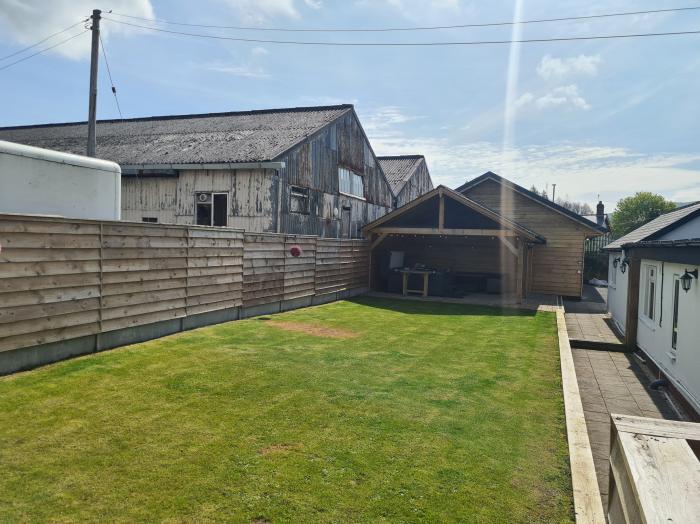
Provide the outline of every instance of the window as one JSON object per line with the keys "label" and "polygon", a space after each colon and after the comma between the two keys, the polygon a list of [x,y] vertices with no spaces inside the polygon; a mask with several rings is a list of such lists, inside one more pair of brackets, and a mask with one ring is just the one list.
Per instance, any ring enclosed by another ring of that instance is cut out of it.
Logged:
{"label": "window", "polygon": [[295,186],[290,186],[290,212],[294,213],[305,214],[309,214],[309,189]]}
{"label": "window", "polygon": [[673,292],[673,305],[672,328],[672,338],[671,345],[674,351],[677,347],[678,331],[679,302],[680,280],[678,275],[674,275]]}
{"label": "window", "polygon": [[199,192],[195,194],[196,210],[196,224],[198,225],[226,227],[227,223],[227,209],[228,193],[219,193]]}
{"label": "window", "polygon": [[339,174],[339,191],[342,193],[360,198],[364,198],[364,182],[363,177],[345,168],[339,168],[338,172]]}
{"label": "window", "polygon": [[157,223],[158,221],[157,217],[142,217],[142,222],[149,223]]}
{"label": "window", "polygon": [[656,275],[656,266],[650,265],[646,265],[646,283],[645,288],[643,310],[646,317],[651,320],[654,320],[655,308]]}

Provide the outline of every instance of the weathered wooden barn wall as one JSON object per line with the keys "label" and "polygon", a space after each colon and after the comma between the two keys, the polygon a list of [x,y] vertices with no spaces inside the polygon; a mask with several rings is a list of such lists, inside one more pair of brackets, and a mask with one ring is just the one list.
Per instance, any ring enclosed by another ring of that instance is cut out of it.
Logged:
{"label": "weathered wooden barn wall", "polygon": [[179,175],[163,176],[122,176],[122,219],[141,222],[144,217],[152,217],[157,219],[159,223],[182,224],[190,225],[195,223],[195,193],[200,192],[228,193],[228,227],[258,232],[275,232],[277,217],[277,189],[278,179],[274,170],[264,169],[248,169],[244,170],[182,170]]}
{"label": "weathered wooden barn wall", "polygon": [[[351,110],[288,152],[273,160],[285,162],[285,167],[278,173],[273,170],[185,170],[171,176],[122,176],[122,217],[126,220],[140,221],[145,217],[156,218],[160,223],[193,224],[195,220],[195,192],[223,192],[229,194],[228,227],[244,229],[250,232],[278,232],[336,238],[342,237],[341,222],[344,208],[350,212],[350,238],[361,238],[361,227],[392,210],[393,194],[355,114]],[[364,181],[364,198],[340,194],[338,170],[342,166],[362,176]],[[308,213],[290,212],[290,193],[293,186],[309,189]],[[277,228],[278,204],[281,210],[280,229]],[[278,195],[280,180],[282,192]]]}
{"label": "weathered wooden barn wall", "polygon": [[[305,236],[245,233],[236,230],[206,227],[77,220],[11,215],[0,215],[0,339],[0,352],[60,341],[231,308],[244,308],[366,287],[368,275],[367,242],[360,240],[328,240]],[[303,253],[298,258],[291,256],[289,247],[300,245]]]}
{"label": "weathered wooden barn wall", "polygon": [[[343,207],[350,207],[351,223],[351,237],[361,238],[361,227],[392,210],[393,194],[354,112],[348,112],[313,136],[276,160],[285,162],[285,167],[279,171],[283,182],[282,207],[282,232],[318,235],[324,237],[337,238],[341,236],[340,225]],[[338,167],[345,167],[363,176],[365,193],[363,200],[339,193]],[[309,189],[310,199],[309,214],[290,213],[290,189],[293,185]],[[336,208],[339,215],[333,214]]]}
{"label": "weathered wooden barn wall", "polygon": [[412,201],[433,189],[433,184],[425,160],[423,159],[414,173],[404,185],[396,196],[396,208],[400,207]]}
{"label": "weathered wooden barn wall", "polygon": [[559,213],[540,204],[525,196],[507,189],[509,206],[502,206],[501,185],[490,179],[466,190],[466,196],[480,202],[544,236],[548,242],[544,245],[535,245],[532,254],[532,268],[528,291],[540,293],[557,294],[568,296],[580,296],[582,291],[584,248],[585,237],[591,236],[591,231]]}

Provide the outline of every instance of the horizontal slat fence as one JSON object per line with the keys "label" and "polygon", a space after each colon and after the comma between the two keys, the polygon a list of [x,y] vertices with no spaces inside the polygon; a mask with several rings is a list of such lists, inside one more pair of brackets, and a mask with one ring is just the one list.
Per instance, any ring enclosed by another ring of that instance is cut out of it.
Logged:
{"label": "horizontal slat fence", "polygon": [[[246,233],[236,230],[206,227],[77,220],[17,215],[0,215],[0,352],[91,335],[214,311],[239,307],[246,308],[366,287],[368,276],[368,247],[366,241],[326,239],[309,236]],[[291,254],[293,246],[298,246],[302,253],[296,257]]]}

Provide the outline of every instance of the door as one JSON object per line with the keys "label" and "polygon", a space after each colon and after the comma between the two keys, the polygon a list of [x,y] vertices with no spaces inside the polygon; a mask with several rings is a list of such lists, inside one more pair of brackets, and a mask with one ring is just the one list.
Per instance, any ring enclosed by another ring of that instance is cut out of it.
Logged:
{"label": "door", "polygon": [[341,214],[341,238],[350,238],[351,222],[351,208],[343,206]]}

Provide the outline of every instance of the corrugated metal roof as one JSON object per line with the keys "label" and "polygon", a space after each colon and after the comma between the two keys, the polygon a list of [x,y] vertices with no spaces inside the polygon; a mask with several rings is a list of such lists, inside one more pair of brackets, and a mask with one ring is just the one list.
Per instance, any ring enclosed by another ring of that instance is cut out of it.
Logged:
{"label": "corrugated metal roof", "polygon": [[700,213],[700,201],[677,209],[662,215],[607,245],[602,249],[609,250],[621,249],[624,245],[638,242],[649,239],[653,236],[668,230],[682,221],[697,213]]}
{"label": "corrugated metal roof", "polygon": [[397,156],[382,156],[377,158],[390,184],[393,192],[396,196],[400,192],[404,185],[411,177],[419,165],[424,159],[423,155],[401,155]]}
{"label": "corrugated metal roof", "polygon": [[[123,120],[103,120],[97,122],[97,156],[124,165],[206,163],[245,162],[261,162],[273,160],[306,138],[352,109],[352,105],[313,107],[139,118]],[[74,123],[52,124],[0,128],[0,139],[69,153],[84,154],[86,148],[87,122]]]}

